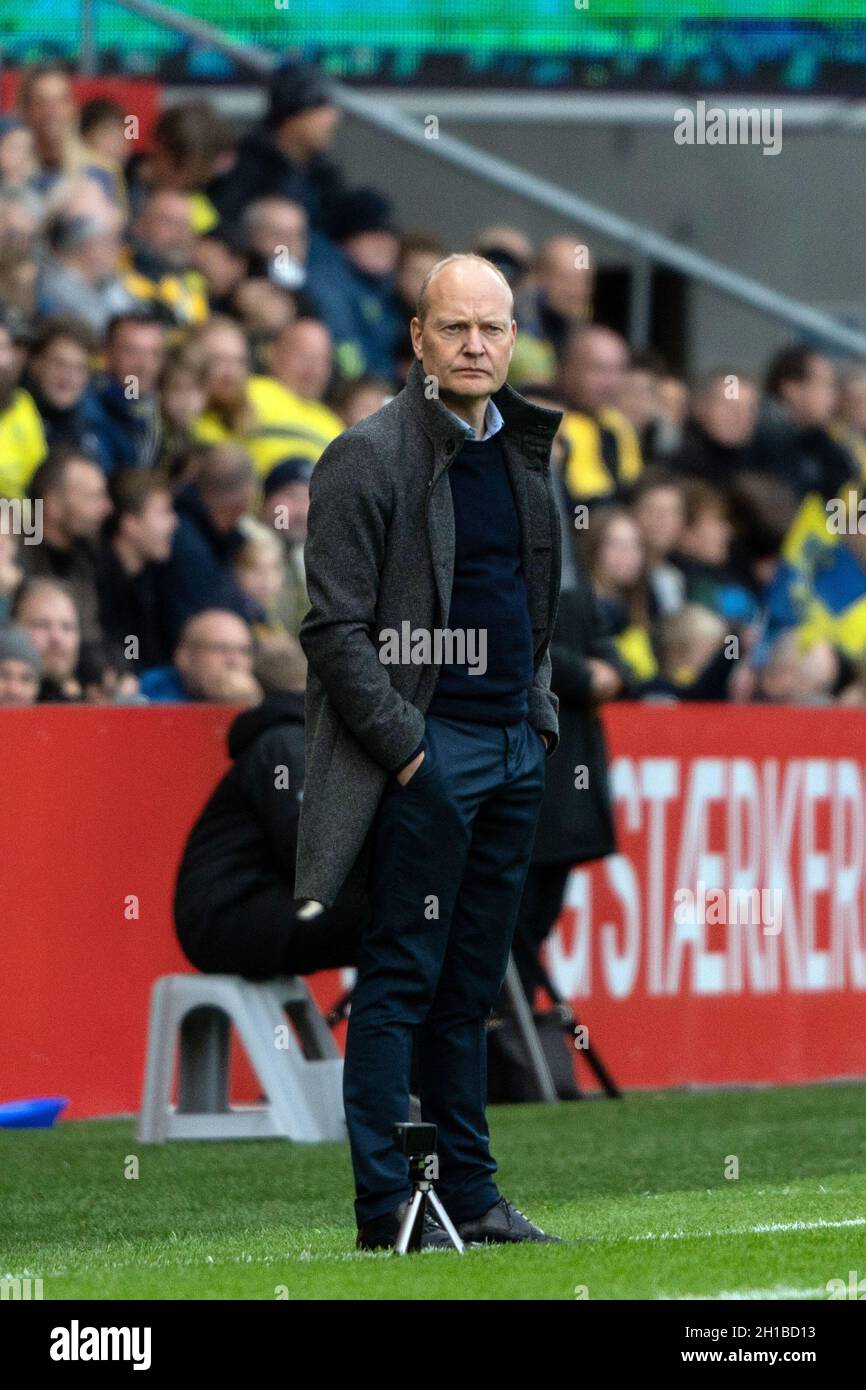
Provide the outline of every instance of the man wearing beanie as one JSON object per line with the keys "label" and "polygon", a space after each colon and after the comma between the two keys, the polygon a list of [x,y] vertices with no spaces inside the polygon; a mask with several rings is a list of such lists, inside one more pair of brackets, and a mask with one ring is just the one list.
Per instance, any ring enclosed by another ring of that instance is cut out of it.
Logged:
{"label": "man wearing beanie", "polygon": [[389,201],[375,189],[362,187],[346,193],[335,203],[328,225],[331,242],[313,241],[309,252],[307,288],[334,339],[336,360],[342,376],[352,378],[367,373],[393,379],[396,364],[394,346],[400,326],[393,280],[400,244]]}
{"label": "man wearing beanie", "polygon": [[20,707],[34,705],[38,696],[42,672],[42,663],[38,650],[27,632],[16,623],[0,627],[0,707]]}
{"label": "man wearing beanie", "polygon": [[312,230],[322,230],[330,214],[332,205],[342,192],[342,179],[336,167],[327,156],[340,115],[325,77],[311,64],[291,60],[280,65],[270,78],[266,116],[240,143],[234,168],[211,183],[207,193],[223,222],[236,222],[250,202],[270,196],[285,197],[306,207]]}
{"label": "man wearing beanie", "polygon": [[[393,1247],[411,1191],[407,1160],[394,1144],[394,1125],[408,1120],[411,1057],[416,1046],[422,1119],[438,1126],[438,1192],[465,1243],[553,1241],[497,1190],[486,1118],[486,1024],[503,982],[545,784],[545,760],[558,743],[557,699],[550,689],[550,645],[560,587],[560,527],[548,460],[561,413],[531,404],[505,383],[516,332],[511,291],[502,274],[482,257],[457,254],[437,263],[424,279],[411,329],[415,358],[403,392],[329,444],[313,471],[306,562],[310,606],[299,635],[308,659],[305,792],[300,814],[296,896],[327,905],[367,883],[373,919],[363,933],[346,1045],[344,1098],[355,1180],[359,1248]],[[421,1245],[447,1245],[447,1234],[430,1216]]]}

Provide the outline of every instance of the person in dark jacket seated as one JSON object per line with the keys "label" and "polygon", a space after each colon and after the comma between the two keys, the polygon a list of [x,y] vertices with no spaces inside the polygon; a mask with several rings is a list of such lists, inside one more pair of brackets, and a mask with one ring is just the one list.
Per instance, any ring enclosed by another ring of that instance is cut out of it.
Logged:
{"label": "person in dark jacket seated", "polygon": [[178,939],[191,964],[203,972],[237,974],[253,981],[355,965],[364,912],[346,911],[338,898],[332,908],[320,909],[293,899],[297,830],[304,780],[304,660],[297,645],[290,651],[264,653],[255,671],[266,693],[263,703],[238,715],[228,731],[228,750],[234,764],[221,779],[189,835],[176,879],[173,908]]}

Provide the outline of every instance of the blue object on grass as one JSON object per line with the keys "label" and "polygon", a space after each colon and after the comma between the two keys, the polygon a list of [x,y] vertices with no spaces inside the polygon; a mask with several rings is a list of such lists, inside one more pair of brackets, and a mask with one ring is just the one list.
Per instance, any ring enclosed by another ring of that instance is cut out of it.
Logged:
{"label": "blue object on grass", "polygon": [[60,1113],[70,1103],[67,1097],[43,1097],[16,1101],[0,1105],[0,1128],[36,1128],[51,1127]]}

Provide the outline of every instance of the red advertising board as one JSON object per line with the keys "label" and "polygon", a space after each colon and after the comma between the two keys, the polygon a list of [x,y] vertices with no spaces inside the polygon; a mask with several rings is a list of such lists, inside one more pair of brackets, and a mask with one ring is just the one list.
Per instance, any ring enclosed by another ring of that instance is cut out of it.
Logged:
{"label": "red advertising board", "polygon": [[685,705],[609,708],[607,715],[620,853],[570,877],[564,912],[547,957],[556,983],[575,1002],[598,1050],[625,1086],[665,1086],[685,1083],[784,1082],[866,1075],[866,1037],[862,1025],[866,988],[866,874],[864,870],[864,793],[866,789],[866,713],[850,710]]}
{"label": "red advertising board", "polygon": [[[572,999],[607,1067],[623,1088],[747,1082],[780,1083],[866,1075],[866,876],[864,854],[866,712],[707,706],[621,706],[606,713],[621,851],[602,864],[574,871],[548,957],[556,982]],[[225,731],[235,712],[219,707],[0,710],[6,814],[0,908],[4,946],[0,993],[4,1030],[0,1102],[52,1093],[70,1097],[70,1117],[132,1112],[140,1101],[149,993],[156,977],[187,968],[172,932],[172,882],[185,835],[226,764]],[[331,1003],[343,981],[332,971],[313,980],[319,1002]],[[239,1069],[237,1098],[255,1097],[254,1082]]]}

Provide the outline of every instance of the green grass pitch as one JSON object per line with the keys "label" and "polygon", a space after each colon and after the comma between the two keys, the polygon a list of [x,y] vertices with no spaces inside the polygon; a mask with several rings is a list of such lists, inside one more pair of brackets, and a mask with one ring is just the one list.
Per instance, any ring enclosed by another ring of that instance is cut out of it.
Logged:
{"label": "green grass pitch", "polygon": [[307,1146],[278,1141],[137,1145],[129,1120],[66,1123],[53,1130],[0,1132],[0,1275],[42,1278],[44,1299],[528,1299],[827,1298],[828,1280],[866,1277],[866,1085],[833,1085],[768,1089],[632,1093],[620,1102],[597,1100],[561,1105],[496,1107],[488,1111],[500,1189],[531,1218],[571,1242],[562,1246],[485,1247],[464,1254],[434,1250],[405,1258],[355,1251],[350,1160],[346,1143]]}

